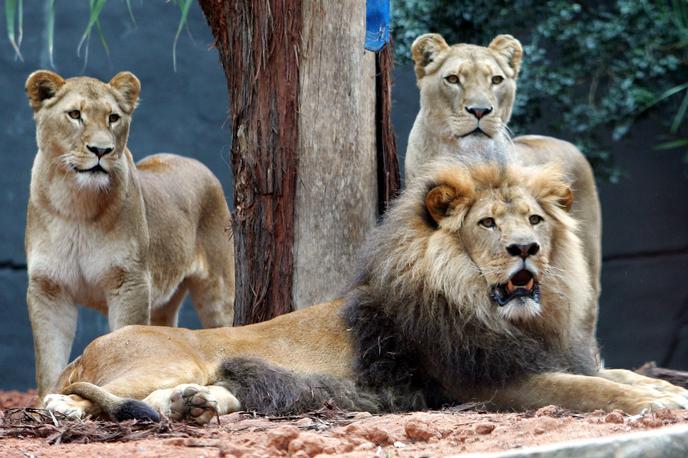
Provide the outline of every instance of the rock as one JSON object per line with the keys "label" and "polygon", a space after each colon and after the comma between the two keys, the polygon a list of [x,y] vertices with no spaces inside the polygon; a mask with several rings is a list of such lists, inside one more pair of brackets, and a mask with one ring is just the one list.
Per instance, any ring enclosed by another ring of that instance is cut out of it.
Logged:
{"label": "rock", "polygon": [[300,433],[299,429],[294,426],[285,426],[268,432],[268,446],[274,447],[278,450],[285,450],[289,449],[290,442],[297,438]]}
{"label": "rock", "polygon": [[311,426],[315,423],[314,422],[311,418],[305,417],[295,422],[296,427],[307,427]]}
{"label": "rock", "polygon": [[377,445],[387,445],[393,443],[393,441],[388,432],[376,426],[368,428],[364,431],[364,437],[370,441]]}
{"label": "rock", "polygon": [[496,425],[492,423],[478,423],[474,428],[475,432],[478,434],[484,435],[491,434],[492,432],[496,427]]}
{"label": "rock", "polygon": [[363,412],[357,412],[353,415],[352,419],[357,420],[368,418],[372,417],[372,414],[369,412],[361,411]]}
{"label": "rock", "polygon": [[307,438],[297,438],[293,440],[289,443],[288,449],[289,455],[295,456],[296,453],[301,452],[305,453],[305,456],[311,457],[316,455],[322,453],[324,448],[324,443],[320,438],[314,437]]}
{"label": "rock", "polygon": [[553,417],[559,417],[563,415],[565,411],[561,407],[553,405],[549,405],[539,409],[535,412],[535,416],[538,417],[546,416]]}
{"label": "rock", "polygon": [[623,412],[619,410],[614,410],[606,415],[604,419],[604,423],[623,424],[625,421]]}
{"label": "rock", "polygon": [[425,422],[416,420],[411,420],[404,425],[405,434],[410,440],[417,441],[427,442],[433,437],[437,438],[440,437],[440,433],[434,428]]}
{"label": "rock", "polygon": [[540,435],[545,433],[545,429],[541,427],[536,427],[533,432],[534,432],[535,435]]}

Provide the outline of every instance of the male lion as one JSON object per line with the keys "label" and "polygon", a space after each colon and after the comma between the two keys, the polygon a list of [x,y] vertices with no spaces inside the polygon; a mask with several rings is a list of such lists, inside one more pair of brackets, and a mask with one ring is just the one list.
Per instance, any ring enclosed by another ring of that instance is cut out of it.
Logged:
{"label": "male lion", "polygon": [[266,322],[242,327],[194,331],[170,328],[130,326],[95,340],[60,376],[58,393],[44,397],[46,408],[74,416],[103,415],[116,419],[135,418],[157,419],[159,414],[206,423],[216,412],[222,414],[241,408],[269,413],[297,412],[315,408],[330,398],[343,408],[382,411],[421,409],[459,401],[479,400],[500,409],[531,409],[554,403],[575,410],[621,409],[634,414],[650,407],[688,407],[688,392],[667,382],[643,377],[628,371],[599,369],[596,341],[588,323],[594,318],[587,274],[574,219],[568,214],[573,197],[558,171],[551,167],[538,170],[491,164],[472,166],[446,160],[404,192],[369,238],[352,287],[344,302],[334,301],[293,312]]}
{"label": "male lion", "polygon": [[38,392],[42,395],[53,389],[60,373],[67,364],[76,326],[78,303],[107,313],[111,331],[132,324],[176,325],[178,309],[186,291],[190,291],[204,327],[231,326],[233,317],[234,273],[233,245],[227,232],[230,216],[220,183],[206,167],[194,160],[169,154],[152,155],[135,165],[126,146],[131,118],[140,92],[140,81],[130,72],[119,73],[108,83],[85,77],[65,79],[50,71],[36,71],[28,77],[26,89],[34,113],[38,151],[33,164],[25,240],[29,280],[27,299],[34,338]]}
{"label": "male lion", "polygon": [[[420,95],[420,109],[410,134],[405,160],[405,174],[407,182],[412,181],[420,172],[423,165],[440,155],[449,155],[463,157],[477,157],[490,160],[512,160],[525,165],[556,163],[572,181],[571,186],[576,198],[571,214],[581,223],[580,234],[595,294],[590,299],[596,303],[600,293],[601,245],[601,221],[600,208],[593,173],[586,159],[573,144],[550,137],[529,135],[510,139],[507,126],[515,99],[516,83],[523,53],[520,42],[510,35],[499,35],[486,47],[467,44],[448,45],[441,35],[426,34],[417,38],[412,45],[412,52]],[[513,148],[504,148],[500,144],[513,142]]]}

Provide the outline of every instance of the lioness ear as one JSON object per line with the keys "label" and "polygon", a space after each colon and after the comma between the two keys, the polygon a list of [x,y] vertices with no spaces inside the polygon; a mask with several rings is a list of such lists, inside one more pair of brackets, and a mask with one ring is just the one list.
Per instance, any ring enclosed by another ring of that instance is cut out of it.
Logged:
{"label": "lioness ear", "polygon": [[439,184],[435,186],[426,194],[425,203],[428,212],[434,221],[439,224],[450,212],[460,205],[468,203],[474,192],[469,184],[452,180],[451,184]]}
{"label": "lioness ear", "polygon": [[513,79],[517,78],[520,68],[523,51],[521,43],[511,35],[503,34],[504,35],[499,35],[492,40],[488,47],[492,50],[505,57],[509,65],[514,71]]}
{"label": "lioness ear", "polygon": [[122,95],[124,104],[121,108],[128,113],[133,112],[136,107],[138,100],[141,88],[140,82],[134,74],[124,71],[126,72],[120,72],[111,79],[108,84],[116,90]]}
{"label": "lioness ear", "polygon": [[442,36],[438,34],[431,33],[419,36],[412,44],[412,57],[415,63],[415,70],[418,81],[425,75],[425,67],[436,59],[441,52],[449,48],[448,45]]}
{"label": "lioness ear", "polygon": [[45,70],[39,70],[30,74],[25,84],[25,89],[28,96],[30,105],[35,112],[41,108],[43,101],[54,97],[57,92],[64,84],[65,80],[57,74],[53,72]]}

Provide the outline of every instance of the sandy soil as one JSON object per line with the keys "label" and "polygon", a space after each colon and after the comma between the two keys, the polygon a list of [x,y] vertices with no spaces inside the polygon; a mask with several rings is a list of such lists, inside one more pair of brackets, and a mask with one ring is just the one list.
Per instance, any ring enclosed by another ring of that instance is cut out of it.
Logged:
{"label": "sandy soil", "polygon": [[221,417],[219,421],[202,428],[180,423],[143,424],[134,422],[116,423],[97,421],[74,422],[48,416],[43,410],[14,408],[29,406],[35,399],[34,393],[0,392],[0,405],[3,409],[0,421],[0,457],[119,457],[129,455],[148,457],[265,457],[279,456],[306,457],[333,455],[349,457],[396,457],[443,456],[468,452],[495,451],[583,438],[591,438],[688,422],[688,412],[665,410],[633,417],[618,411],[608,414],[601,411],[583,415],[565,411],[554,406],[527,413],[488,413],[466,406],[437,411],[375,416],[366,412],[348,413],[326,408],[308,415],[286,418],[270,418],[255,416],[249,413],[235,413]]}

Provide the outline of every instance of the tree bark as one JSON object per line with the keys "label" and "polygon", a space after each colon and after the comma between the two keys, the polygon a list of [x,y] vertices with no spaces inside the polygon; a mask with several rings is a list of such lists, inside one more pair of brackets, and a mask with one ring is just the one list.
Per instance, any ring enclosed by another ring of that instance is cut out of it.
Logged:
{"label": "tree bark", "polygon": [[[387,79],[376,78],[376,56],[364,50],[365,24],[365,3],[357,0],[331,1],[313,0],[199,0],[212,32],[228,82],[232,128],[231,164],[234,174],[234,224],[236,275],[235,324],[240,325],[265,320],[294,309],[335,297],[340,294],[353,272],[355,255],[365,236],[386,204],[378,202],[393,196],[398,188],[398,166],[389,116],[389,101],[376,103],[378,93],[389,95],[389,65],[379,63],[378,69]],[[387,122],[383,131],[378,127],[384,118]]]}
{"label": "tree bark", "polygon": [[375,54],[364,50],[365,32],[365,3],[358,0],[325,1],[303,0],[303,26],[300,65],[300,104],[299,175],[296,198],[294,303],[299,308],[336,297],[341,294],[354,270],[356,254],[369,229],[375,224],[377,209],[375,106]]}

